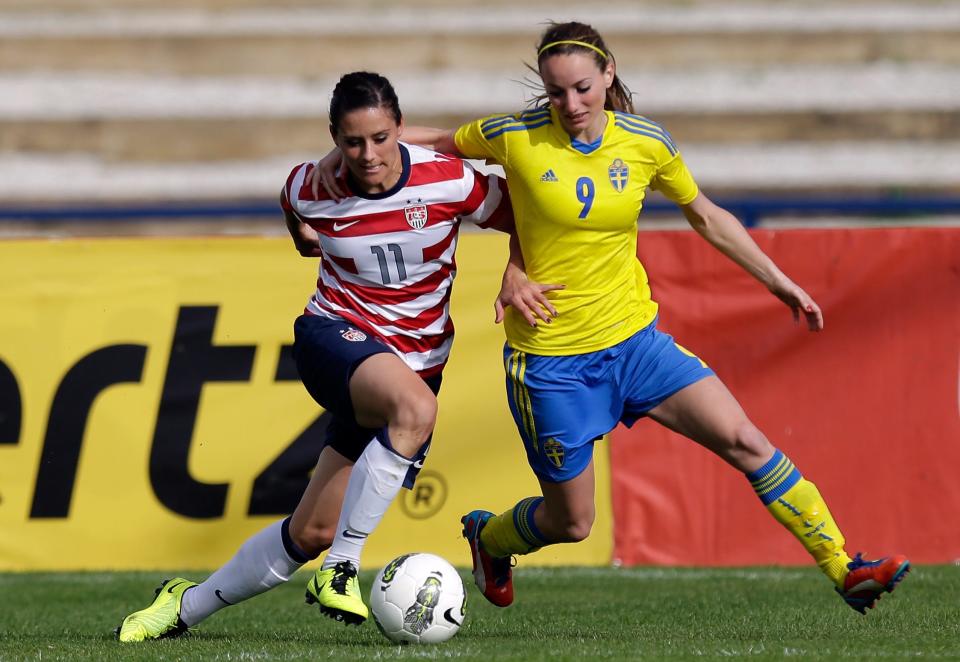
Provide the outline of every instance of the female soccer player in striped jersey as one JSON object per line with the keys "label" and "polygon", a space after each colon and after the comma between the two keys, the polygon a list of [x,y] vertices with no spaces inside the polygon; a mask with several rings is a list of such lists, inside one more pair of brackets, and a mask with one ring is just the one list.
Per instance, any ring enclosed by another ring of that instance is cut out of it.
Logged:
{"label": "female soccer player in striped jersey", "polygon": [[356,579],[362,547],[403,485],[410,487],[426,455],[437,414],[436,397],[455,333],[448,311],[460,221],[510,231],[513,217],[501,178],[479,174],[465,161],[399,141],[404,125],[396,94],[387,79],[368,72],[345,74],[334,91],[330,107],[331,132],[347,163],[341,184],[350,194],[339,200],[312,194],[306,179],[316,164],[296,165],[282,190],[281,204],[289,231],[300,254],[320,257],[319,278],[303,314],[295,322],[294,356],[305,388],[332,416],[318,464],[294,514],[251,537],[227,564],[199,585],[181,578],[165,582],[152,605],[125,618],[117,634],[121,641],[142,641],[181,633],[223,607],[257,595],[287,580],[297,569],[329,547],[324,563],[308,583],[306,597],[327,615],[345,623],[361,623],[369,616]]}
{"label": "female soccer player in striped jersey", "polygon": [[[513,599],[510,557],[557,543],[583,540],[589,533],[595,516],[592,445],[619,422],[629,426],[645,415],[703,445],[745,476],[770,513],[798,538],[849,605],[863,614],[884,591],[890,591],[909,569],[907,558],[897,555],[870,562],[847,556],[844,539],[818,490],[752,423],[734,397],[706,364],[656,328],[658,307],[651,294],[644,268],[637,258],[637,220],[648,185],[675,202],[696,232],[762,283],[815,332],[824,325],[819,306],[763,253],[733,215],[713,203],[699,190],[670,135],[661,126],[633,112],[630,94],[617,76],[614,58],[598,33],[588,25],[574,22],[552,25],[543,33],[536,55],[547,103],[528,111],[479,119],[452,131],[408,127],[407,138],[443,152],[500,163],[505,170],[513,204],[518,241],[511,240],[511,259],[497,303],[498,322],[506,305],[504,358],[509,405],[542,491],[499,516],[479,509],[463,517],[464,535],[470,544],[477,586],[492,603],[506,607]],[[337,159],[332,154],[314,177],[338,195],[329,164]],[[553,292],[538,283],[564,284]]]}

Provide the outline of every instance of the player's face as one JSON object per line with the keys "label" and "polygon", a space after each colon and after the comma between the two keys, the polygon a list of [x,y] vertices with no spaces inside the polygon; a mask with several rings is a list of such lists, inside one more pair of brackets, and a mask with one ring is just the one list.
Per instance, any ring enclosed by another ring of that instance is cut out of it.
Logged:
{"label": "player's face", "polygon": [[607,89],[612,85],[614,75],[612,62],[603,70],[599,69],[593,55],[577,53],[558,54],[547,57],[540,64],[540,73],[550,103],[557,111],[561,124],[571,137],[591,141],[599,137],[605,126],[604,107]]}
{"label": "player's face", "polygon": [[335,142],[342,152],[344,161],[351,173],[355,182],[367,193],[375,193],[387,191],[397,183],[402,171],[402,162],[398,143],[398,139],[402,130],[402,122],[398,125],[388,110],[381,107],[373,107],[354,110],[347,113],[342,117],[338,127],[330,127]]}

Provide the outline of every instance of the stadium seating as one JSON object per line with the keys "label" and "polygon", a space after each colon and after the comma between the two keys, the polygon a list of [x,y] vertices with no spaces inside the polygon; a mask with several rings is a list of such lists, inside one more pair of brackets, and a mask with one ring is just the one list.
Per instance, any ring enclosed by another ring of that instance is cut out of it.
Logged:
{"label": "stadium seating", "polygon": [[867,0],[802,3],[763,2],[747,5],[729,0],[696,0],[686,3],[617,0],[601,5],[536,0],[518,5],[502,0],[465,4],[426,0],[335,2],[239,0],[90,0],[80,9],[71,0],[0,0],[0,198],[6,201],[265,198],[273,196],[291,164],[323,153],[330,145],[324,111],[338,74],[357,69],[378,70],[395,82],[408,123],[448,126],[484,113],[522,108],[532,91],[523,84],[544,19],[591,21],[606,37],[635,96],[637,111],[665,125],[678,141],[699,181],[712,191],[958,192],[960,184],[960,7],[927,1],[893,4]]}

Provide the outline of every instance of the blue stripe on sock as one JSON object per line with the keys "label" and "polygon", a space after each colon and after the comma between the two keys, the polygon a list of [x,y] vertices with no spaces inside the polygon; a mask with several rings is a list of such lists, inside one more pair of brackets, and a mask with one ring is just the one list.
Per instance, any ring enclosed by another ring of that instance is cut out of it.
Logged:
{"label": "blue stripe on sock", "polygon": [[282,542],[286,552],[291,559],[298,563],[306,563],[316,557],[309,555],[292,540],[289,531],[289,526],[291,517],[288,517],[282,521],[281,530],[281,534]]}
{"label": "blue stripe on sock", "polygon": [[538,528],[535,522],[534,513],[543,501],[543,497],[530,497],[520,501],[514,508],[513,513],[515,528],[529,545],[535,548],[539,548],[550,543]]}
{"label": "blue stripe on sock", "polygon": [[[408,458],[402,454],[393,447],[391,439],[389,435],[388,428],[385,426],[376,431],[375,437],[382,446],[394,455],[403,459],[409,462],[419,459],[419,455],[417,454],[412,458]],[[425,446],[421,446],[421,452]]]}
{"label": "blue stripe on sock", "polygon": [[771,491],[759,496],[763,504],[766,506],[780,498],[802,478],[801,472],[794,467],[786,479]]}
{"label": "blue stripe on sock", "polygon": [[764,478],[752,483],[754,490],[759,494],[765,493],[780,483],[795,468],[792,462],[785,456],[784,456],[778,465],[769,472]]}
{"label": "blue stripe on sock", "polygon": [[543,546],[550,543],[535,524],[534,514],[536,510],[544,500],[543,497],[538,497],[531,500],[529,508],[527,510],[527,524],[529,529],[536,538],[539,546]]}
{"label": "blue stripe on sock", "polygon": [[779,449],[776,449],[772,458],[759,469],[746,475],[747,480],[754,483],[763,478],[772,470],[777,466],[784,455]]}
{"label": "blue stripe on sock", "polygon": [[759,469],[746,475],[764,506],[771,504],[782,496],[802,479],[802,475],[789,459],[777,448],[772,458]]}

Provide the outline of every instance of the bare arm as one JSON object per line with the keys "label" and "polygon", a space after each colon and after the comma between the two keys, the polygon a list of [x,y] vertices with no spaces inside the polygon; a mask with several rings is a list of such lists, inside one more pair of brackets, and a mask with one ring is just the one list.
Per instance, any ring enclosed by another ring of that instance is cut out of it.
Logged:
{"label": "bare arm", "polygon": [[[338,184],[336,179],[337,173],[341,166],[342,159],[339,147],[335,147],[323,157],[307,178],[314,196],[318,196],[321,185],[333,199],[338,202],[346,196],[346,192]],[[405,126],[400,133],[403,141],[432,149],[439,152],[462,157],[457,148],[454,139],[454,131],[429,127]]]}
{"label": "bare arm", "polygon": [[729,212],[714,203],[701,192],[692,202],[681,207],[688,222],[703,238],[759,281],[772,293],[792,309],[795,321],[799,321],[800,313],[805,317],[809,330],[818,331],[823,328],[823,318],[821,310],[814,300],[779,269],[775,263],[762,251],[739,221]]}
{"label": "bare arm", "polygon": [[[301,221],[297,215],[287,209],[283,209],[286,226],[292,238],[297,251],[304,257],[320,257],[322,254],[320,247],[319,237],[316,231],[311,227]],[[285,193],[281,193],[281,200],[285,198]]]}
{"label": "bare arm", "polygon": [[405,126],[401,134],[401,140],[443,153],[463,157],[464,155],[459,152],[454,139],[455,131],[451,130],[417,126]]}
{"label": "bare arm", "polygon": [[566,286],[559,284],[545,285],[529,280],[525,272],[525,265],[516,231],[512,230],[510,234],[510,255],[502,279],[501,289],[494,303],[495,313],[495,323],[500,323],[504,318],[504,311],[507,306],[513,306],[533,328],[537,326],[537,318],[549,324],[559,313],[546,297],[546,292],[562,289]]}
{"label": "bare arm", "polygon": [[506,306],[514,306],[531,326],[537,326],[537,318],[548,323],[559,313],[545,296],[546,292],[558,289],[563,289],[564,285],[542,285],[528,279],[525,270],[525,265],[517,233],[508,189],[504,179],[495,176],[496,185],[500,186],[503,194],[500,203],[484,227],[506,233],[510,236],[508,262],[502,277],[501,289],[494,303],[495,315],[495,323],[502,323]]}

